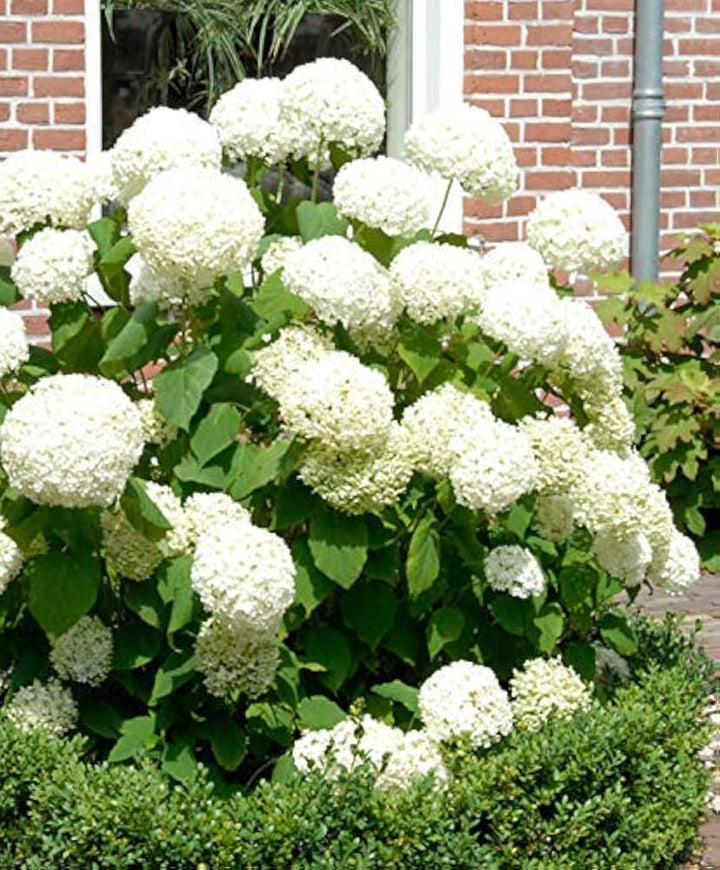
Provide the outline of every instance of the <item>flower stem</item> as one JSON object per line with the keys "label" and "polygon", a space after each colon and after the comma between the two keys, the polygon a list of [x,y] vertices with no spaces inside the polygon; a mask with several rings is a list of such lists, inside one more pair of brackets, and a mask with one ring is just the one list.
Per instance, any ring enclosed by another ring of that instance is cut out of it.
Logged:
{"label": "flower stem", "polygon": [[448,182],[438,216],[432,231],[433,238],[435,237],[443,215],[448,203],[450,193],[453,183],[452,177]]}

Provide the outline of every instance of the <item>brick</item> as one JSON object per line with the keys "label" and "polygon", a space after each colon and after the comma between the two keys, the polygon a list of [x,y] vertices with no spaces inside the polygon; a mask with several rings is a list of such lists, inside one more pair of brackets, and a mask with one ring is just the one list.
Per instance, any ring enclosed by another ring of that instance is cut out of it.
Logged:
{"label": "brick", "polygon": [[525,117],[538,117],[539,111],[539,101],[536,99],[510,99],[510,116],[514,118]]}
{"label": "brick", "polygon": [[598,118],[598,107],[592,104],[582,105],[574,104],[572,108],[572,118],[573,122],[586,123],[596,122]]}
{"label": "brick", "polygon": [[571,151],[570,146],[564,146],[546,147],[541,149],[541,166],[561,166],[566,167],[571,165]]}
{"label": "brick", "polygon": [[698,224],[716,222],[719,216],[715,209],[710,211],[694,211],[690,212],[683,211],[675,212],[672,217],[673,228],[695,228]]}
{"label": "brick", "polygon": [[80,44],[84,42],[85,30],[83,22],[57,20],[46,22],[32,22],[31,26],[33,43],[70,44]]}
{"label": "brick", "polygon": [[[691,152],[691,160],[693,165],[715,165],[720,164],[720,148],[704,147],[700,147],[698,148],[693,148]],[[680,150],[684,149],[676,149]]]}
{"label": "brick", "polygon": [[27,147],[28,134],[27,130],[17,129],[8,129],[0,130],[0,152],[5,151],[5,152],[21,150]]}
{"label": "brick", "polygon": [[718,204],[718,196],[716,191],[702,190],[695,191],[690,191],[690,203],[691,207],[700,208],[716,207]]}
{"label": "brick", "polygon": [[538,162],[538,150],[534,147],[529,147],[516,147],[514,150],[515,157],[518,164],[520,167],[536,166]]}
{"label": "brick", "polygon": [[6,102],[0,102],[0,122],[4,122],[10,119],[10,104]]}
{"label": "brick", "polygon": [[528,196],[516,196],[509,200],[507,204],[508,216],[524,216],[534,209],[537,203],[537,198]]}
{"label": "brick", "polygon": [[14,48],[12,54],[12,65],[15,70],[48,70],[48,53],[47,49],[26,49]]}
{"label": "brick", "polygon": [[586,79],[593,79],[597,78],[599,70],[599,64],[594,61],[573,59],[572,66],[572,71],[574,78]]}
{"label": "brick", "polygon": [[664,147],[662,150],[662,164],[686,164],[688,161],[688,149],[680,147]]}
{"label": "brick", "polygon": [[665,29],[667,33],[676,33],[686,35],[692,33],[693,19],[688,17],[676,18],[666,17],[665,22]]}
{"label": "brick", "polygon": [[62,72],[67,71],[83,71],[85,67],[85,57],[83,49],[55,49],[53,53],[53,70]]}
{"label": "brick", "polygon": [[39,129],[33,130],[32,143],[34,148],[43,148],[61,151],[81,151],[85,149],[86,143],[85,130]]}
{"label": "brick", "polygon": [[542,114],[551,118],[558,117],[570,117],[572,108],[572,101],[569,99],[558,99],[548,98],[542,100]]}
{"label": "brick", "polygon": [[[504,220],[499,222],[491,221],[482,222],[479,226],[482,236],[489,242],[516,241],[520,239],[520,233],[518,224],[514,222],[509,222]],[[471,224],[467,224],[467,231],[470,236],[477,231],[478,227]]]}
{"label": "brick", "polygon": [[662,191],[660,197],[661,208],[665,209],[674,208],[681,208],[686,206],[686,191]]}
{"label": "brick", "polygon": [[532,24],[528,27],[527,34],[527,45],[569,45],[572,41],[572,25],[563,23],[555,23],[551,24]]}
{"label": "brick", "polygon": [[572,143],[582,145],[604,145],[609,143],[610,139],[610,131],[605,127],[575,127],[572,132]]}
{"label": "brick", "polygon": [[521,45],[522,30],[520,26],[500,24],[499,25],[489,24],[487,25],[470,25],[465,27],[465,44],[486,47],[494,45]]}
{"label": "brick", "polygon": [[26,42],[26,36],[27,28],[25,22],[4,22],[0,21],[0,43],[5,43],[14,44]]}
{"label": "brick", "polygon": [[576,49],[577,54],[596,56],[608,56],[616,54],[614,42],[611,38],[605,37],[598,37],[596,38],[585,38],[577,42]]}
{"label": "brick", "polygon": [[54,123],[59,124],[84,124],[86,120],[86,110],[84,102],[62,103],[58,102],[54,104]]}
{"label": "brick", "polygon": [[705,95],[706,99],[713,100],[720,100],[720,82],[714,83],[708,82],[705,89],[706,91]]}
{"label": "brick", "polygon": [[[697,77],[715,77],[720,76],[720,61],[711,61],[699,59],[694,61],[694,72]],[[718,41],[716,51],[720,49],[720,41]]]}
{"label": "brick", "polygon": [[689,127],[682,127],[676,130],[676,140],[679,142],[720,142],[720,127],[698,126],[694,125]]}
{"label": "brick", "polygon": [[592,187],[619,187],[624,188],[630,186],[631,177],[630,170],[612,169],[614,170],[590,171],[585,172],[583,176],[583,181]]}
{"label": "brick", "polygon": [[570,48],[564,49],[553,48],[555,49],[543,49],[541,57],[541,65],[543,69],[561,69],[566,70],[570,68],[572,61],[572,51]]}
{"label": "brick", "polygon": [[[631,141],[631,128],[629,127],[618,127],[613,130],[613,143],[616,145],[629,145]],[[670,131],[669,128],[665,128],[668,135]]]}
{"label": "brick", "polygon": [[0,70],[4,70],[8,68],[8,59],[9,55],[7,49],[0,48]]}
{"label": "brick", "polygon": [[21,103],[16,107],[17,120],[23,123],[31,124],[44,123],[49,123],[49,104],[45,102],[41,102],[33,101],[34,102]]}
{"label": "brick", "polygon": [[694,170],[666,169],[661,171],[661,185],[664,187],[680,187],[684,188],[698,185],[700,182],[700,170]]}
{"label": "brick", "polygon": [[497,75],[489,74],[471,74],[465,76],[464,85],[465,93],[476,93],[478,92],[496,94],[501,93],[517,93],[520,81],[519,76],[511,74]]}
{"label": "brick", "polygon": [[634,8],[634,0],[585,0],[585,8],[592,11],[611,12],[633,12]]}
{"label": "brick", "polygon": [[667,82],[664,87],[665,98],[669,101],[676,100],[701,99],[702,95],[702,84],[699,82]]}
{"label": "brick", "polygon": [[525,126],[525,134],[526,140],[542,142],[569,142],[571,137],[571,124],[567,122],[556,123],[544,121],[540,123],[527,123]]}
{"label": "brick", "polygon": [[578,37],[578,34],[595,34],[599,32],[599,25],[600,21],[597,16],[584,16],[578,13],[574,20],[574,27],[576,44],[580,46],[584,44],[584,39]]}
{"label": "brick", "polygon": [[690,110],[688,104],[680,104],[676,103],[668,106],[665,112],[664,119],[666,123],[674,124],[688,121],[690,116]]}
{"label": "brick", "polygon": [[483,219],[500,219],[503,215],[503,210],[502,205],[489,205],[477,199],[467,199],[465,213],[469,217],[475,217]]}
{"label": "brick", "polygon": [[575,4],[574,0],[542,0],[542,17],[546,20],[556,19],[563,20],[569,20],[573,18],[575,8]]}
{"label": "brick", "polygon": [[48,10],[47,0],[11,0],[11,13],[14,15],[25,15],[30,16],[47,14]]}
{"label": "brick", "polygon": [[84,79],[80,77],[66,77],[51,76],[47,77],[34,77],[33,86],[34,95],[40,97],[80,97],[84,96],[85,90]]}
{"label": "brick", "polygon": [[465,18],[476,21],[501,21],[503,18],[503,6],[502,2],[490,2],[490,0],[482,0],[482,2],[467,2],[465,8]]}
{"label": "brick", "polygon": [[495,117],[504,119],[506,114],[505,103],[503,99],[484,98],[473,93],[470,97],[471,104],[484,109]]}
{"label": "brick", "polygon": [[53,13],[57,15],[83,15],[85,6],[84,0],[53,0]]}
{"label": "brick", "polygon": [[545,190],[552,191],[565,189],[574,185],[576,178],[575,172],[571,170],[539,170],[535,171],[528,171],[525,175],[525,190]]}
{"label": "brick", "polygon": [[630,99],[632,90],[632,83],[628,80],[622,81],[603,81],[584,84],[581,87],[582,99],[585,100]]}
{"label": "brick", "polygon": [[707,38],[705,39],[684,39],[679,41],[679,48],[681,54],[697,56],[702,55],[713,56],[717,54],[718,48],[718,40]]}
{"label": "brick", "polygon": [[4,76],[0,78],[0,96],[25,96],[28,92],[28,79],[23,77],[18,77]]}
{"label": "brick", "polygon": [[612,60],[603,61],[600,66],[601,76],[613,78],[617,77],[626,78],[631,75],[629,58],[628,59]]}
{"label": "brick", "polygon": [[512,69],[537,70],[540,64],[540,52],[536,49],[526,50],[510,49],[510,65]]}
{"label": "brick", "polygon": [[716,18],[698,16],[695,20],[696,31],[700,33],[711,33],[720,34],[720,21]]}
{"label": "brick", "polygon": [[630,160],[630,152],[626,149],[608,149],[601,152],[601,165],[609,167],[625,167],[629,166]]}
{"label": "brick", "polygon": [[565,74],[526,75],[523,79],[523,90],[527,93],[544,93],[571,92],[572,84],[573,83],[569,72]]}
{"label": "brick", "polygon": [[629,16],[603,16],[601,28],[602,32],[607,33],[625,33],[629,32],[631,20]]}
{"label": "brick", "polygon": [[[602,194],[603,198],[604,199],[617,210],[623,210],[628,208],[629,204],[629,192],[625,191],[610,191]],[[585,180],[585,173],[583,176],[583,183]]]}
{"label": "brick", "polygon": [[692,12],[703,12],[707,11],[707,0],[666,0],[665,7],[670,19],[672,12],[680,12],[686,14]]}
{"label": "brick", "polygon": [[666,76],[671,76],[684,77],[690,75],[690,63],[686,60],[665,60],[663,63],[663,74]]}
{"label": "brick", "polygon": [[539,18],[539,12],[538,3],[530,0],[512,0],[508,5],[508,17],[510,20],[535,21]]}
{"label": "brick", "polygon": [[630,107],[623,105],[609,105],[601,107],[601,119],[603,122],[614,123],[629,123],[630,117]]}
{"label": "brick", "polygon": [[25,325],[26,333],[30,336],[44,336],[48,334],[49,330],[48,331],[47,317],[44,315],[24,315],[23,320]]}

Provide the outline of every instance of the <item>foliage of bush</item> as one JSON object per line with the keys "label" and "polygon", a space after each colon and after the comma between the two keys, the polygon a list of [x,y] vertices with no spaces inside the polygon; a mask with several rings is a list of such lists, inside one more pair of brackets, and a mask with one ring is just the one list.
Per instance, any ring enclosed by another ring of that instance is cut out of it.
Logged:
{"label": "foliage of bush", "polygon": [[667,266],[680,265],[682,272],[676,284],[634,286],[629,279],[599,281],[603,291],[623,294],[601,303],[599,313],[607,320],[624,328],[619,344],[624,360],[628,401],[632,404],[637,426],[638,445],[656,480],[666,488],[678,525],[697,540],[704,563],[711,570],[720,570],[720,375],[720,225],[704,225],[699,233],[688,235],[680,246],[669,253]]}
{"label": "foliage of bush", "polygon": [[463,867],[496,866],[619,868],[674,867],[693,850],[709,779],[696,754],[708,738],[700,719],[707,687],[707,661],[690,653],[674,666],[663,664],[669,646],[680,642],[677,632],[641,625],[640,633],[658,638],[657,659],[619,690],[612,704],[547,724],[535,734],[516,732],[505,743],[480,753],[458,751],[449,757],[454,779],[445,795],[419,782],[407,792],[379,794],[364,768],[334,783],[314,774],[280,783],[263,783],[250,796],[215,797],[203,770],[188,786],[174,786],[156,769],[86,764],[79,759],[80,741],[55,740],[39,733],[26,736],[4,723],[0,724],[0,860],[17,867],[88,865],[98,866],[327,867]]}

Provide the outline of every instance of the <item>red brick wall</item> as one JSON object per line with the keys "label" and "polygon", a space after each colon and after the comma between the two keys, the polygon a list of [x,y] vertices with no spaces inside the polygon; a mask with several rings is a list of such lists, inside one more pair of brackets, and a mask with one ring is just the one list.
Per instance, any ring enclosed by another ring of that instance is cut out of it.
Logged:
{"label": "red brick wall", "polygon": [[84,0],[0,0],[0,154],[29,147],[40,149],[48,148],[83,154],[86,143],[85,120]]}
{"label": "red brick wall", "polygon": [[[467,0],[465,99],[508,121],[506,127],[515,144],[522,171],[520,194],[502,207],[491,208],[469,200],[466,205],[466,230],[493,240],[521,239],[523,218],[543,193],[576,185],[602,193],[629,222],[630,196],[630,119],[634,13],[633,0]],[[661,229],[663,250],[671,245],[675,233],[704,221],[720,220],[720,0],[666,0],[665,89],[667,108],[664,126]]]}

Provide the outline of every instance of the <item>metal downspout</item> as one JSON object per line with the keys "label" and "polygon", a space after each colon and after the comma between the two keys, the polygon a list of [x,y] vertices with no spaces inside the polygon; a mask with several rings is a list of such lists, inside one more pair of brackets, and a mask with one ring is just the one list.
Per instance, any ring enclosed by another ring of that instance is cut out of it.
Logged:
{"label": "metal downspout", "polygon": [[636,281],[658,281],[659,266],[660,169],[661,165],[662,121],[665,110],[662,69],[663,62],[664,0],[636,0],[634,67],[634,84],[632,108],[633,139],[632,154],[632,193],[631,272]]}

